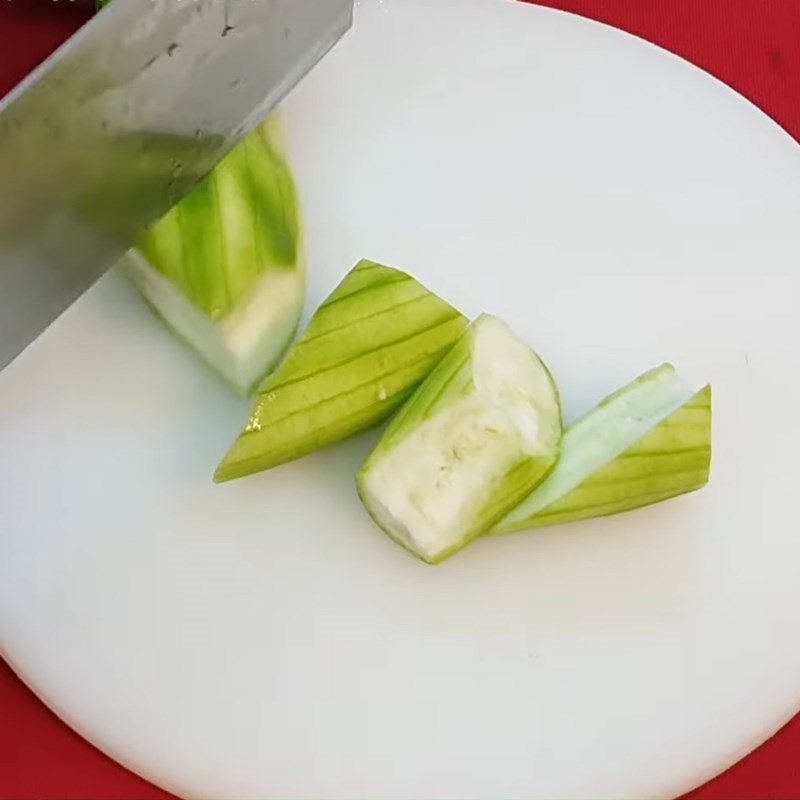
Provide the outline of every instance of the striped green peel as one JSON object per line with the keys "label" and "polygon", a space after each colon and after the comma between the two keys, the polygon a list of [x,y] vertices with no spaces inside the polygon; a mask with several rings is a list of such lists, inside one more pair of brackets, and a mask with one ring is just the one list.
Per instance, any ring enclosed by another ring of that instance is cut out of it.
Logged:
{"label": "striped green peel", "polygon": [[564,436],[560,461],[546,480],[490,530],[490,534],[506,533],[624,512],[700,489],[708,483],[711,457],[711,387],[707,386],[695,393],[688,389],[671,365],[666,364],[647,373],[611,396],[567,430]]}
{"label": "striped green peel", "polygon": [[275,366],[294,336],[302,309],[305,283],[298,201],[295,185],[285,154],[279,121],[273,116],[242,140],[190,194],[173,207],[123,259],[123,269],[131,276],[149,304],[178,336],[190,344],[211,366],[241,393],[247,393]]}
{"label": "striped green peel", "polygon": [[374,520],[392,538],[427,563],[439,563],[488,529],[533,490],[552,469],[558,457],[562,431],[560,404],[556,385],[541,359],[498,318],[484,315],[476,320],[392,421],[378,445],[356,476],[359,495]]}
{"label": "striped green peel", "polygon": [[351,271],[316,312],[304,334],[292,348],[281,366],[261,387],[248,424],[217,469],[214,479],[219,482],[237,478],[296,459],[382,422],[395,412],[459,338],[469,323],[464,316],[404,272],[364,260]]}

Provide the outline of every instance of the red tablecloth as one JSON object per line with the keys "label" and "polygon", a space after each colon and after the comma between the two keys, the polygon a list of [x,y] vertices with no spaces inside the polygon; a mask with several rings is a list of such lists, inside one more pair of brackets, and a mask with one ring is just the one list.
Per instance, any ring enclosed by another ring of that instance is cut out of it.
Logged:
{"label": "red tablecloth", "polygon": [[[755,102],[800,141],[800,0],[539,0],[540,4],[572,11],[626,29],[681,55],[720,78]],[[70,800],[120,800],[170,797],[106,758],[60,722],[17,679],[0,660],[0,800]],[[91,0],[0,0],[0,92],[1,96],[91,15]],[[800,797],[800,715],[771,740],[731,770],[689,795],[694,800],[794,800]]]}

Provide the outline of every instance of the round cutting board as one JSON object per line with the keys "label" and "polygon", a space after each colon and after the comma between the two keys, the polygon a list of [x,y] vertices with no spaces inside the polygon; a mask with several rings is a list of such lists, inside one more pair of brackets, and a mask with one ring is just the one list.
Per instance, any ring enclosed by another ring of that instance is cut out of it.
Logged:
{"label": "round cutting board", "polygon": [[309,313],[355,261],[364,256],[407,269],[471,316],[485,310],[502,316],[541,353],[559,380],[569,421],[649,366],[672,359],[695,385],[711,380],[716,395],[712,484],[703,492],[627,515],[478,542],[435,569],[416,562],[377,530],[358,504],[352,476],[376,439],[374,432],[264,474],[217,487],[209,476],[248,412],[156,322],[117,273],[106,277],[0,376],[0,649],[24,678],[68,723],[130,768],[182,796],[243,798],[658,797],[675,795],[720,771],[765,738],[800,706],[800,548],[794,504],[800,434],[797,360],[800,241],[800,152],[789,137],[747,102],[691,65],[631,37],[565,14],[493,0],[363,0],[352,32],[285,102],[285,120],[305,206],[309,261]]}

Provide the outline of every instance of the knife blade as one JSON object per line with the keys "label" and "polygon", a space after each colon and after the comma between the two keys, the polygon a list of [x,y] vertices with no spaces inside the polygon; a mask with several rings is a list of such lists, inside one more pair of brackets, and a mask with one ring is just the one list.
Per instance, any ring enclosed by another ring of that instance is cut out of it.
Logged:
{"label": "knife blade", "polygon": [[1,370],[135,243],[140,234],[194,187],[248,130],[252,129],[342,36],[352,23],[353,0],[114,0],[0,102],[0,366]]}

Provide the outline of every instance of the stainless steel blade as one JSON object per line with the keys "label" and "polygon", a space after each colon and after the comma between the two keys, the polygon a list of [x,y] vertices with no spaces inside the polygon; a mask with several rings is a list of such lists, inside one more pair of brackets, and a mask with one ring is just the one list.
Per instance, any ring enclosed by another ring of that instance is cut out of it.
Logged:
{"label": "stainless steel blade", "polygon": [[0,369],[10,361],[130,247],[148,224],[152,224],[204,177],[241,136],[252,128],[349,28],[352,20],[353,0],[114,0],[0,103]]}

